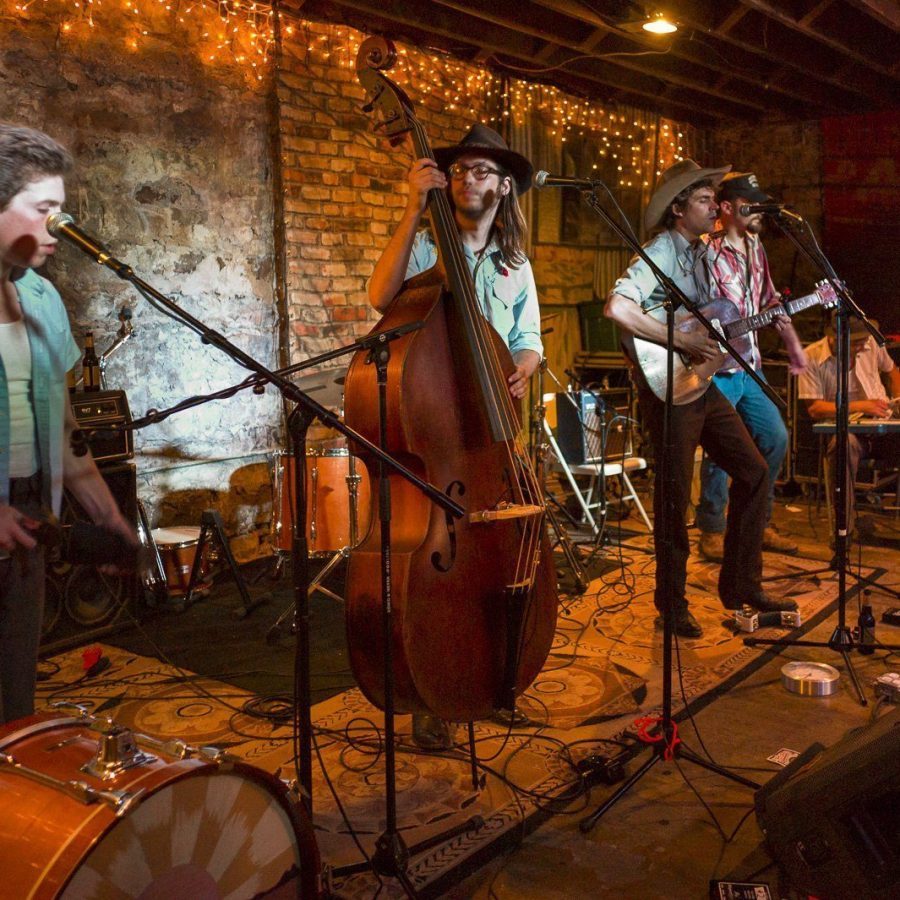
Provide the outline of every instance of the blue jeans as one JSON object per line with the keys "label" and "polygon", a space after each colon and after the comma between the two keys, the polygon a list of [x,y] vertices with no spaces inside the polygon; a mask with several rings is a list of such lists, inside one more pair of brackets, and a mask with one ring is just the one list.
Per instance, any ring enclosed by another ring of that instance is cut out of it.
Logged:
{"label": "blue jeans", "polygon": [[[769,472],[769,488],[766,512],[766,522],[771,516],[775,481],[783,463],[787,448],[788,436],[786,428],[778,409],[746,372],[739,370],[738,372],[715,375],[713,381],[728,401],[734,406],[767,464]],[[696,523],[702,532],[724,533],[726,521],[725,511],[728,497],[728,475],[707,456],[701,466],[701,496],[696,515]]]}

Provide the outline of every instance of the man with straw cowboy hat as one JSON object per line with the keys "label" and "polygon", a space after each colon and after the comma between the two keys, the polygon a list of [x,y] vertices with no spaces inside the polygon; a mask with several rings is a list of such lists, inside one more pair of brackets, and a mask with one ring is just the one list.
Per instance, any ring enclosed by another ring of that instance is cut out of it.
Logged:
{"label": "man with straw cowboy hat", "polygon": [[[699,399],[671,408],[670,425],[672,473],[667,485],[669,492],[671,559],[668,597],[658,576],[654,602],[662,617],[671,607],[676,633],[684,637],[700,637],[703,629],[689,610],[685,593],[687,560],[690,550],[685,515],[689,503],[695,452],[698,445],[732,478],[722,564],[718,582],[719,599],[727,610],[749,605],[759,610],[797,609],[793,602],[772,600],[761,590],[762,552],[768,490],[768,468],[738,414],[713,383]],[[730,167],[704,168],[687,158],[676,163],[662,173],[644,215],[645,229],[660,232],[643,247],[648,256],[690,299],[702,304],[708,300],[701,237],[712,229],[717,218],[716,187]],[[622,329],[626,353],[634,360],[633,336],[665,345],[666,323],[646,314],[665,297],[648,265],[637,256],[611,289],[604,313]],[[634,367],[642,412],[659,458],[661,454],[665,405],[653,394],[638,367]],[[675,351],[697,361],[715,359],[719,348],[704,331],[675,331]],[[662,521],[658,464],[653,502],[656,522]],[[657,570],[667,562],[659,558],[660,548],[657,544]]]}

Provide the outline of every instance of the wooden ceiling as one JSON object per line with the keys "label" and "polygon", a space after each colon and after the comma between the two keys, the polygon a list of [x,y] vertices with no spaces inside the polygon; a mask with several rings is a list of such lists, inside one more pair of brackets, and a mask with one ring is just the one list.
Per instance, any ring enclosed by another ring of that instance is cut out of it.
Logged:
{"label": "wooden ceiling", "polygon": [[[900,106],[900,8],[896,0],[660,0],[659,4],[632,0],[282,0],[281,9],[301,16],[350,25],[364,32],[437,49],[517,77],[555,85],[596,102],[616,101],[646,108],[704,127],[728,120],[753,121],[768,117],[803,120]],[[680,25],[676,35],[656,38],[638,27],[647,13],[662,9]]]}

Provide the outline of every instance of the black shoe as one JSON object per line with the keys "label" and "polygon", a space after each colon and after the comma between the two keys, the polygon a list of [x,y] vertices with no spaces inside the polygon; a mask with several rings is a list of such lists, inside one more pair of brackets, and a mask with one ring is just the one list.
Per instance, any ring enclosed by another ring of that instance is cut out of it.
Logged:
{"label": "black shoe", "polygon": [[768,612],[797,611],[798,607],[795,601],[788,599],[776,599],[769,597],[763,590],[758,593],[737,599],[723,599],[723,606],[729,610],[738,610],[745,606],[749,606],[760,612]]}
{"label": "black shoe", "polygon": [[[677,635],[687,638],[697,638],[703,635],[702,628],[699,623],[686,606],[674,611],[673,616],[674,631]],[[655,623],[656,627],[662,629],[664,625],[663,615],[656,618]]]}

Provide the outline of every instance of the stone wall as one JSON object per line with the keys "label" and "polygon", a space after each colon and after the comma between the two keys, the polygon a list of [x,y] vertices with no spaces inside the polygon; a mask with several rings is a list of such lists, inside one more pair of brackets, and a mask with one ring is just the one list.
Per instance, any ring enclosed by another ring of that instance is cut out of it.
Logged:
{"label": "stone wall", "polygon": [[[272,285],[272,212],[265,84],[249,80],[236,67],[204,65],[198,57],[198,34],[165,18],[141,19],[146,38],[120,13],[103,7],[103,28],[78,20],[70,30],[47,8],[32,8],[26,18],[2,3],[0,19],[0,118],[44,129],[67,145],[76,157],[77,171],[68,181],[68,209],[85,229],[99,236],[149,282],[267,364],[276,360],[276,316]],[[259,398],[248,393],[173,417],[135,435],[139,491],[155,525],[198,524],[202,509],[219,507],[231,533],[246,535],[236,548],[243,555],[254,555],[268,526],[270,499],[264,453],[279,442],[280,405],[271,393]],[[99,350],[110,344],[119,326],[116,314],[124,304],[133,308],[134,335],[108,363],[107,384],[126,390],[134,415],[242,380],[246,373],[182,326],[153,309],[129,287],[65,245],[47,267],[67,303],[77,341],[92,329]]]}

